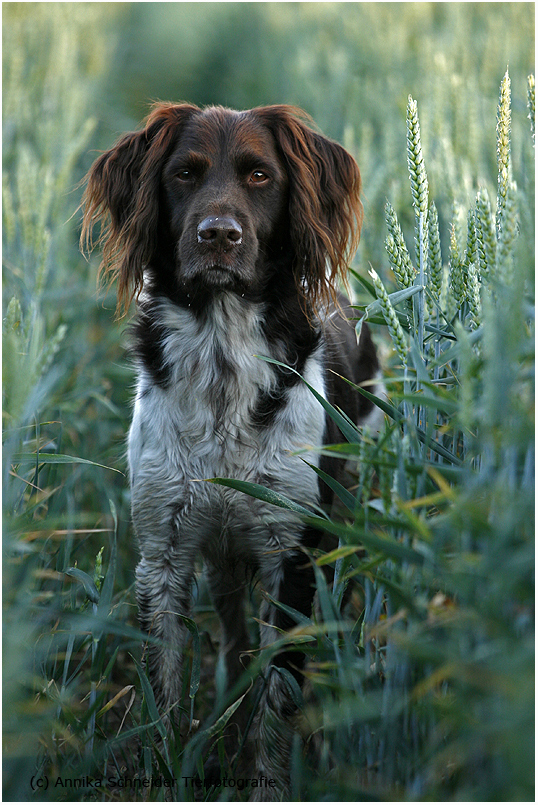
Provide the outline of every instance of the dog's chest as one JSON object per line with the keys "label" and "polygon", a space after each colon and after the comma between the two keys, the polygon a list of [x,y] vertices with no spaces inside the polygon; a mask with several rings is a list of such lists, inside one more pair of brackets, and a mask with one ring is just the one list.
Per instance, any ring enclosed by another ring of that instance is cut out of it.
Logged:
{"label": "dog's chest", "polygon": [[[184,484],[196,479],[220,476],[259,482],[273,481],[272,485],[291,492],[305,471],[303,463],[292,452],[308,445],[320,446],[323,437],[324,417],[322,408],[302,381],[283,389],[279,385],[278,369],[260,356],[282,360],[283,356],[264,336],[257,308],[234,305],[233,301],[212,310],[212,315],[201,321],[185,310],[164,306],[160,314],[167,329],[161,346],[164,359],[169,369],[169,380],[164,388],[152,383],[146,368],[141,370],[129,446],[131,477],[140,475],[139,464],[149,467],[155,475]],[[325,394],[320,354],[311,354],[303,372],[320,393]],[[268,421],[259,417],[260,405],[279,398],[279,402]]]}

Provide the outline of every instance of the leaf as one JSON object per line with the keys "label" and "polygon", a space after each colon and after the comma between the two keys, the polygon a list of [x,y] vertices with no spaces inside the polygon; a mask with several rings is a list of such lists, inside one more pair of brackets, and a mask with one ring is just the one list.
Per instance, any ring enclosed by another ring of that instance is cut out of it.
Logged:
{"label": "leaf", "polygon": [[426,331],[444,338],[449,340],[456,341],[456,336],[452,333],[441,329],[427,322],[423,325]]}
{"label": "leaf", "polygon": [[[399,303],[408,299],[425,288],[421,285],[417,285],[389,294],[388,297],[392,305],[395,306]],[[376,300],[366,307],[365,313],[370,321],[370,316],[380,313],[382,309],[380,302]]]}
{"label": "leaf", "polygon": [[213,725],[209,727],[200,734],[204,736],[205,739],[209,739],[222,730],[232,716],[241,704],[247,694],[248,691],[243,694],[231,705],[227,708],[223,714]]}
{"label": "leaf", "polygon": [[104,580],[101,589],[101,593],[99,605],[99,615],[105,620],[111,612],[114,584],[116,575],[117,557],[117,541],[116,537],[117,531],[117,520],[115,506],[109,498],[109,502],[115,526],[114,531],[109,535],[110,549],[110,556]]}
{"label": "leaf", "polygon": [[235,489],[251,496],[255,498],[287,510],[293,511],[302,515],[312,515],[312,511],[304,507],[281,494],[273,491],[261,485],[255,483],[226,478],[207,478],[207,482]]}
{"label": "leaf", "polygon": [[299,456],[303,453],[314,453],[329,456],[335,458],[340,458],[347,461],[350,457],[360,458],[361,454],[361,447],[357,442],[353,443],[345,443],[313,447],[313,446],[292,452],[293,454]]}
{"label": "leaf", "polygon": [[134,700],[135,692],[135,685],[128,685],[124,687],[110,700],[97,712],[97,718],[101,716],[113,707],[120,699],[124,697],[127,693],[132,692],[131,699],[127,709],[130,709]]}
{"label": "leaf", "polygon": [[287,369],[295,374],[302,380],[338,427],[344,437],[350,442],[354,442],[360,437],[361,433],[355,424],[346,416],[344,412],[334,407],[312,386],[294,369],[281,362],[264,356],[256,355],[260,359],[272,364],[280,366]]}
{"label": "leaf", "polygon": [[406,417],[400,411],[389,403],[386,399],[380,398],[367,391],[361,387],[348,381],[352,386],[364,396],[378,407],[385,413],[393,419],[398,422],[402,421]]}
{"label": "leaf", "polygon": [[[423,430],[416,428],[415,431],[419,440],[432,450],[445,458],[451,463],[459,466],[463,466],[463,461],[426,434]],[[393,406],[368,392],[359,386],[354,387],[365,397],[373,402],[393,419],[398,422],[404,421],[405,416]]]}
{"label": "leaf", "polygon": [[[286,605],[274,598],[268,593],[265,590],[262,595],[272,604],[277,608],[288,615],[293,620],[302,625],[311,625],[311,619],[293,608]],[[305,563],[309,560],[305,555]]]}
{"label": "leaf", "polygon": [[[338,622],[340,613],[338,605],[334,597],[330,593],[327,586],[327,582],[324,573],[317,564],[313,565],[316,581],[316,587],[320,606],[325,626],[332,621]],[[337,633],[337,629],[327,631],[330,638]]]}
{"label": "leaf", "polygon": [[157,728],[162,738],[166,740],[166,730],[157,708],[153,691],[148,678],[142,666],[133,658],[141,684],[146,704],[150,718]]}
{"label": "leaf", "polygon": [[280,675],[284,682],[287,688],[291,698],[297,708],[301,708],[304,704],[304,698],[300,686],[289,670],[283,667],[273,666],[271,671]]}
{"label": "leaf", "polygon": [[398,395],[398,399],[414,403],[418,405],[441,411],[447,414],[455,414],[459,409],[459,405],[452,399],[438,397],[417,393],[406,394]]}
{"label": "leaf", "polygon": [[365,289],[375,300],[376,298],[376,294],[375,289],[372,283],[361,275],[357,273],[353,268],[348,268],[350,273]]}
{"label": "leaf", "polygon": [[422,554],[390,537],[377,535],[359,528],[355,525],[349,525],[337,523],[320,518],[310,517],[308,523],[341,538],[346,544],[361,545],[368,549],[382,552],[385,556],[407,561],[420,565],[424,563],[425,558]]}
{"label": "leaf", "polygon": [[76,464],[78,463],[98,467],[116,472],[122,475],[125,475],[121,471],[115,468],[100,464],[83,458],[66,455],[45,453],[40,452],[38,453],[15,453],[12,458],[13,463],[25,463],[29,462],[35,464],[36,462],[46,464]]}
{"label": "leaf", "polygon": [[65,575],[71,576],[81,583],[85,591],[88,598],[92,603],[97,604],[99,601],[100,596],[96,586],[92,578],[88,574],[76,567],[71,567],[64,571]]}
{"label": "leaf", "polygon": [[325,554],[316,560],[316,564],[320,567],[331,563],[341,558],[345,558],[358,552],[364,551],[364,547],[360,545],[346,545],[337,548]]}
{"label": "leaf", "polygon": [[[363,316],[358,322],[359,326],[363,321],[367,321],[367,323],[372,324],[386,326],[386,321],[383,315],[375,314],[367,317]],[[397,310],[393,310],[400,324],[404,330],[410,331],[409,321],[406,315]],[[359,309],[361,309],[361,306],[355,306]]]}
{"label": "leaf", "polygon": [[349,510],[353,512],[355,509],[355,498],[346,488],[327,473],[304,459],[301,460],[315,472],[338,497]]}
{"label": "leaf", "polygon": [[[440,355],[439,359],[433,360],[430,364],[430,368],[441,367],[461,357],[462,346],[460,342],[456,341]],[[484,327],[483,325],[471,332],[466,332],[466,336],[468,345],[472,345],[481,340],[484,335]]]}
{"label": "leaf", "polygon": [[200,638],[198,628],[194,620],[178,613],[177,613],[191,634],[193,642],[193,653],[189,698],[194,699],[200,683],[201,657]]}
{"label": "leaf", "polygon": [[415,337],[413,337],[410,350],[413,364],[416,372],[417,379],[422,383],[428,383],[430,380],[430,376],[426,369],[425,363]]}

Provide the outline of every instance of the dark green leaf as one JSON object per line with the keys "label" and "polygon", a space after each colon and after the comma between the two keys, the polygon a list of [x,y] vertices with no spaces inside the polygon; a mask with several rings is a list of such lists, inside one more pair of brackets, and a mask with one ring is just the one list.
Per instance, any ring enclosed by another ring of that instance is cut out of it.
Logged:
{"label": "dark green leaf", "polygon": [[97,604],[99,601],[99,593],[93,580],[87,573],[75,567],[71,567],[64,571],[65,574],[74,578],[82,584],[87,596],[92,603]]}

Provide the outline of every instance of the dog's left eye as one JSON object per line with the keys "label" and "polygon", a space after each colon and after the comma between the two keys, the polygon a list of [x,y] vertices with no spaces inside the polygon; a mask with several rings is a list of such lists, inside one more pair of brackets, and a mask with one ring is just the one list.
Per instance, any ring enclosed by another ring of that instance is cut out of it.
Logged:
{"label": "dog's left eye", "polygon": [[251,173],[249,179],[249,183],[256,184],[263,184],[270,180],[269,179],[268,175],[264,172],[260,170],[256,170]]}

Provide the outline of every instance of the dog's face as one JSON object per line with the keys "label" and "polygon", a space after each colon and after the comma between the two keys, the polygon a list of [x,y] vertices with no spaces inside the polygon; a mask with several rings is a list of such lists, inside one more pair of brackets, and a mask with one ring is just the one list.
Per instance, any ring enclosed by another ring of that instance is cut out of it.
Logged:
{"label": "dog's face", "polygon": [[223,290],[259,296],[270,283],[276,292],[300,294],[313,310],[333,296],[339,279],[346,276],[349,256],[357,245],[362,215],[359,170],[353,158],[341,146],[310,129],[301,111],[287,106],[260,107],[242,113],[214,106],[203,110],[188,104],[157,104],[142,130],[127,135],[95,161],[88,175],[82,241],[89,242],[94,222],[109,222],[101,231],[104,269],[119,279],[119,305],[127,305],[149,275],[155,292],[167,294],[180,304],[186,295],[196,295],[199,301]]}
{"label": "dog's face", "polygon": [[176,277],[181,288],[193,294],[222,289],[244,292],[259,290],[267,279],[265,275],[274,258],[275,252],[283,248],[287,231],[288,187],[287,171],[278,153],[274,137],[252,112],[238,112],[212,108],[191,117],[177,141],[163,171],[162,182],[164,201],[162,214],[163,226],[168,226],[174,247]]}

